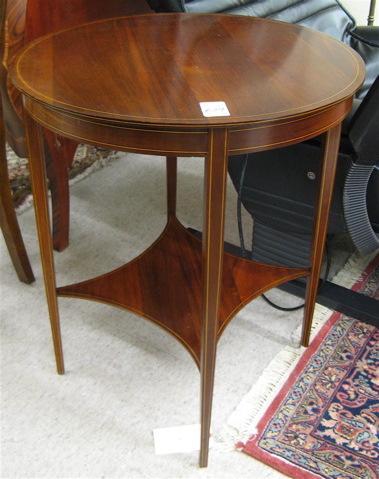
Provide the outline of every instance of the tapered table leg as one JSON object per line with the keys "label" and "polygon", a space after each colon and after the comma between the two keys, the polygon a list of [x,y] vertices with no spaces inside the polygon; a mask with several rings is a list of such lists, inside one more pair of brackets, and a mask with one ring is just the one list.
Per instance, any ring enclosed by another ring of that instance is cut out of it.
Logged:
{"label": "tapered table leg", "polygon": [[341,123],[324,134],[322,152],[322,158],[320,166],[317,195],[315,206],[313,232],[310,263],[311,273],[307,280],[306,299],[304,314],[303,330],[301,342],[303,346],[308,346],[309,342],[312,322],[322,264],[326,235],[329,217],[329,211],[333,194],[334,180],[338,157],[338,153],[341,131]]}
{"label": "tapered table leg", "polygon": [[28,148],[30,169],[34,202],[42,265],[52,332],[58,374],[64,374],[64,367],[62,345],[56,289],[55,273],[53,255],[53,246],[49,216],[47,191],[46,170],[43,151],[43,144],[41,127],[25,112],[25,120],[26,136]]}
{"label": "tapered table leg", "polygon": [[227,128],[209,130],[209,140],[208,155],[205,161],[204,209],[203,216],[204,225],[203,230],[203,300],[201,354],[200,368],[201,376],[201,436],[200,467],[206,467],[208,462],[209,439],[216,353],[218,324],[222,277],[224,225],[228,148],[228,142],[229,132]]}

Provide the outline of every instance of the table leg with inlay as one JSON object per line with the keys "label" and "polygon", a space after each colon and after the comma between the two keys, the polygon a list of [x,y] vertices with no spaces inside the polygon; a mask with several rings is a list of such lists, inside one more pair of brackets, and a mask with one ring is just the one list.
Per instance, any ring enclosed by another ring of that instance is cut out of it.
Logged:
{"label": "table leg with inlay", "polygon": [[201,374],[201,440],[200,467],[206,467],[208,459],[209,439],[214,378],[219,322],[219,313],[221,294],[225,213],[226,183],[228,159],[228,142],[229,132],[227,128],[211,129],[209,133],[209,141],[208,154],[205,160],[203,231],[203,304],[201,350],[200,366]]}
{"label": "table leg with inlay", "polygon": [[318,187],[315,206],[313,231],[311,248],[310,265],[310,275],[307,279],[304,314],[303,329],[301,343],[304,346],[308,346],[309,342],[314,309],[320,281],[321,270],[325,243],[328,225],[329,215],[333,192],[335,173],[337,166],[341,129],[341,123],[340,123],[324,134],[323,145],[320,162]]}
{"label": "table leg with inlay", "polygon": [[25,110],[24,119],[25,117],[26,137],[28,147],[30,172],[32,181],[32,187],[37,228],[40,248],[41,260],[44,277],[51,328],[55,355],[58,374],[65,374],[60,324],[57,298],[55,273],[53,253],[53,245],[49,215],[46,170],[43,148],[42,129],[36,121]]}

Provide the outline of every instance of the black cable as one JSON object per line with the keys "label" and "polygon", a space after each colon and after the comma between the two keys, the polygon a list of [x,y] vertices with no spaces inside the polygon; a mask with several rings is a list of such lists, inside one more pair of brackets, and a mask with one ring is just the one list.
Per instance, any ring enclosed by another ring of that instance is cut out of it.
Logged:
{"label": "black cable", "polygon": [[288,308],[280,306],[274,303],[270,300],[269,300],[265,294],[261,294],[261,296],[269,305],[278,310],[282,311],[291,312],[302,309],[305,305],[305,303],[302,304],[294,307],[290,307]]}
{"label": "black cable", "polygon": [[239,236],[242,253],[243,258],[247,258],[244,240],[244,235],[243,230],[241,210],[242,202],[242,197],[243,183],[244,183],[247,166],[248,154],[246,154],[242,170],[240,179],[240,183],[238,191],[237,212],[238,224]]}
{"label": "black cable", "polygon": [[[241,173],[240,182],[238,190],[237,211],[238,226],[240,243],[243,258],[247,258],[246,250],[244,241],[244,237],[242,221],[242,216],[241,212],[242,208],[242,200],[243,184],[245,179],[248,157],[246,153],[244,162]],[[318,293],[320,293],[324,286],[326,282],[329,275],[331,263],[331,249],[328,240],[326,240],[326,250],[327,258],[325,274],[323,279],[318,289]],[[270,300],[262,293],[262,298],[271,306],[278,310],[290,312],[302,309],[305,305],[305,303],[297,306],[288,308],[279,306]]]}
{"label": "black cable", "polygon": [[[325,245],[326,246],[327,260],[325,273],[321,283],[318,289],[318,294],[321,292],[326,282],[329,275],[330,268],[331,262],[331,251],[328,239]],[[276,309],[283,311],[295,311],[301,309],[305,306],[305,303],[302,304],[298,306],[288,308],[282,307],[274,303],[270,300],[263,294],[262,293],[262,297],[268,304]]]}

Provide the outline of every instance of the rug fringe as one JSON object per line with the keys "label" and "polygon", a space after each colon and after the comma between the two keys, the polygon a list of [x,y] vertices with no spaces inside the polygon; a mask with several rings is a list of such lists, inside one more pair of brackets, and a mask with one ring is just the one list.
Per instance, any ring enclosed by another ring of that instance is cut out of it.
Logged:
{"label": "rug fringe", "polygon": [[267,408],[271,403],[277,392],[283,385],[301,357],[305,348],[301,347],[297,349],[287,346],[277,354],[266,369],[265,369],[255,385],[245,397],[242,401],[238,409],[232,413],[229,419],[228,424],[240,432],[238,437],[245,436],[249,437]]}
{"label": "rug fringe", "polygon": [[378,254],[378,251],[374,251],[374,252],[368,255],[363,255],[357,251],[351,255],[347,261],[344,266],[337,274],[333,279],[334,283],[345,287],[350,289],[358,282],[363,280],[363,276],[364,272],[368,266]]}
{"label": "rug fringe", "polygon": [[[310,336],[310,342],[312,342],[328,318],[328,317],[334,312],[327,307],[317,304],[315,306],[314,314],[311,327]],[[291,338],[293,342],[299,341],[302,333],[302,326],[303,328],[302,321],[293,332]]]}
{"label": "rug fringe", "polygon": [[[362,281],[364,272],[368,266],[376,256],[378,252],[374,252],[368,255],[364,255],[356,251],[348,258],[341,270],[333,277],[332,282],[340,286],[350,289],[358,282]],[[333,312],[333,310],[319,304],[316,304],[311,330],[310,341],[312,341]],[[292,341],[296,341],[301,335],[302,324],[300,324],[293,333]]]}
{"label": "rug fringe", "polygon": [[250,436],[254,433],[255,427],[264,413],[275,397],[278,391],[282,387],[302,355],[305,348],[301,347],[296,349],[287,345],[281,352],[279,352],[262,374],[257,382],[250,391],[242,400],[238,407],[230,416],[227,422],[227,426],[222,433],[222,438],[225,448],[235,448],[236,442],[246,442]]}

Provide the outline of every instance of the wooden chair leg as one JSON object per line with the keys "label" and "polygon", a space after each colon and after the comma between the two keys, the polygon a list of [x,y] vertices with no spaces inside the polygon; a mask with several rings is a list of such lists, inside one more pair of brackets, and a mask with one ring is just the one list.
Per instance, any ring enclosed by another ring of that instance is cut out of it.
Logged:
{"label": "wooden chair leg", "polygon": [[35,280],[26,251],[14,209],[8,172],[5,141],[5,128],[3,112],[3,104],[4,94],[6,90],[6,72],[2,62],[4,53],[5,39],[5,28],[7,8],[7,0],[1,1],[0,12],[0,109],[0,224],[5,240],[10,255],[18,276],[20,280],[26,283],[31,283]]}
{"label": "wooden chair leg", "polygon": [[72,162],[78,145],[75,141],[63,138],[49,131],[44,130],[45,142],[45,157],[47,173],[51,195],[52,213],[53,220],[52,224],[53,244],[53,248],[57,251],[63,251],[69,244],[70,199],[69,194],[69,184],[68,169]]}
{"label": "wooden chair leg", "polygon": [[[42,0],[10,0],[15,10],[23,14],[26,6],[25,21],[25,35],[24,42],[27,44],[43,35],[48,34],[84,23],[106,18],[111,18],[119,16],[140,14],[153,12],[146,0],[106,0],[90,0],[56,0],[49,2]],[[45,134],[51,154],[50,159],[45,146],[45,153],[48,179],[51,193],[53,221],[53,246],[55,250],[62,251],[68,246],[69,238],[69,202],[68,169],[72,161],[78,144],[71,140],[65,139],[45,130]]]}
{"label": "wooden chair leg", "polygon": [[[1,20],[1,38],[0,59],[3,59],[5,15],[7,14],[8,26],[8,58],[12,58],[20,48],[43,35],[89,21],[97,20],[102,18],[153,12],[146,1],[135,2],[131,0],[108,0],[106,9],[103,0],[93,0],[89,9],[87,0],[56,0],[52,2],[46,2],[42,0],[2,0],[0,4]],[[78,143],[64,138],[45,130],[45,153],[47,172],[51,194],[53,221],[53,246],[56,251],[63,251],[69,244],[69,200],[68,169],[73,159]],[[4,111],[7,124],[7,141],[18,156],[27,157],[22,119],[22,104],[20,94],[6,79],[5,69],[1,77],[1,95],[5,106]]]}
{"label": "wooden chair leg", "polygon": [[27,254],[19,227],[13,203],[8,173],[6,153],[5,142],[5,131],[3,121],[3,114],[0,100],[0,189],[0,224],[8,250],[17,274],[20,280],[28,284],[32,283],[35,279],[33,273]]}

